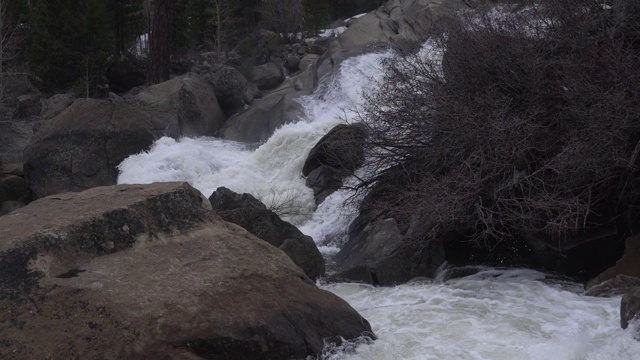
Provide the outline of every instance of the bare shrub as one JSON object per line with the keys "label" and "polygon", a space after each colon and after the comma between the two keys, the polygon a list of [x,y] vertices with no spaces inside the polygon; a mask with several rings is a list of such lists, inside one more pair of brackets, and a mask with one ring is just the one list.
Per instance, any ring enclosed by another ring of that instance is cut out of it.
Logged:
{"label": "bare shrub", "polygon": [[360,190],[372,192],[372,205],[387,210],[398,219],[419,219],[418,236],[435,237],[451,231],[461,232],[480,242],[493,243],[532,233],[545,233],[557,239],[626,218],[627,231],[632,231],[638,222],[640,193],[638,154],[640,150],[640,48],[638,44],[638,22],[640,7],[628,1],[624,12],[591,0],[545,0],[500,17],[490,11],[483,15],[463,14],[443,22],[439,34],[432,39],[437,49],[444,49],[442,56],[424,56],[424,52],[386,61],[384,82],[380,90],[368,96],[360,116],[370,129],[367,167],[377,170],[360,182]]}

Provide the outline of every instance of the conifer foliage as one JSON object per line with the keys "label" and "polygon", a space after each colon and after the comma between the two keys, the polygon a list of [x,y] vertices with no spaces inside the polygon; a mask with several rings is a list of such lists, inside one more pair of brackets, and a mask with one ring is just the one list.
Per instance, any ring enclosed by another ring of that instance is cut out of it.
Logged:
{"label": "conifer foliage", "polygon": [[97,69],[103,66],[112,44],[106,22],[104,2],[97,0],[82,1],[78,0],[52,0],[48,1],[39,1],[33,11],[31,24],[32,36],[30,63],[31,70],[40,81],[41,88],[45,91],[65,90],[74,85],[78,85],[83,77],[86,82],[96,81]]}

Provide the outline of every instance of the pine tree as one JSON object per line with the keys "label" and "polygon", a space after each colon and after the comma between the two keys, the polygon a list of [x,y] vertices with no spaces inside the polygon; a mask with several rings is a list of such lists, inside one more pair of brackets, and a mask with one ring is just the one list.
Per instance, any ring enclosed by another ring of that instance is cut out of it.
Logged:
{"label": "pine tree", "polygon": [[327,0],[303,0],[302,4],[304,13],[303,18],[303,33],[305,37],[313,37],[317,36],[320,30],[330,23],[330,5]]}
{"label": "pine tree", "polygon": [[96,0],[49,0],[38,2],[33,10],[30,25],[32,35],[30,49],[30,69],[39,80],[41,89],[48,92],[63,91],[75,85],[81,86],[86,96],[103,80],[102,76],[106,61],[113,48],[113,40],[107,20],[109,16],[104,1]]}
{"label": "pine tree", "polygon": [[154,4],[153,19],[151,24],[150,39],[149,65],[147,73],[147,84],[156,84],[170,79],[170,59],[172,47],[172,41],[173,19],[177,0],[155,0]]}
{"label": "pine tree", "polygon": [[106,0],[107,10],[112,16],[112,30],[114,37],[114,54],[120,56],[127,52],[136,39],[144,32],[145,20],[143,9],[142,0]]}

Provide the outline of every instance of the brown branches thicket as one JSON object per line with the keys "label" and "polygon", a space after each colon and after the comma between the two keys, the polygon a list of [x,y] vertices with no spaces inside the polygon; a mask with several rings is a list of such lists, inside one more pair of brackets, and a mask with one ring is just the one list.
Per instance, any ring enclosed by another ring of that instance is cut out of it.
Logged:
{"label": "brown branches thicket", "polygon": [[542,233],[559,238],[603,225],[622,215],[637,221],[640,196],[639,160],[640,146],[640,46],[639,33],[640,5],[622,1],[624,8],[608,8],[598,1],[582,0],[545,0],[499,17],[495,12],[483,15],[464,14],[443,23],[440,35],[431,39],[443,56],[406,55],[386,62],[384,83],[379,91],[370,95],[360,117],[370,128],[368,167],[376,170],[360,184],[362,190],[375,192],[375,205],[388,210],[398,219],[415,219],[422,236],[437,236],[449,231],[459,231],[478,241],[493,243],[532,233]]}

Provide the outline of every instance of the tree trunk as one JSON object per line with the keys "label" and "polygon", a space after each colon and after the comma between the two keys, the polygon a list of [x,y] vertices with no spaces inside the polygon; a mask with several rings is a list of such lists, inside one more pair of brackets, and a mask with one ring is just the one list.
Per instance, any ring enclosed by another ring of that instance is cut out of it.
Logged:
{"label": "tree trunk", "polygon": [[147,85],[155,84],[169,80],[169,74],[172,39],[173,17],[175,5],[178,0],[155,0],[153,8],[153,17],[151,26],[150,37],[149,65],[147,73]]}

